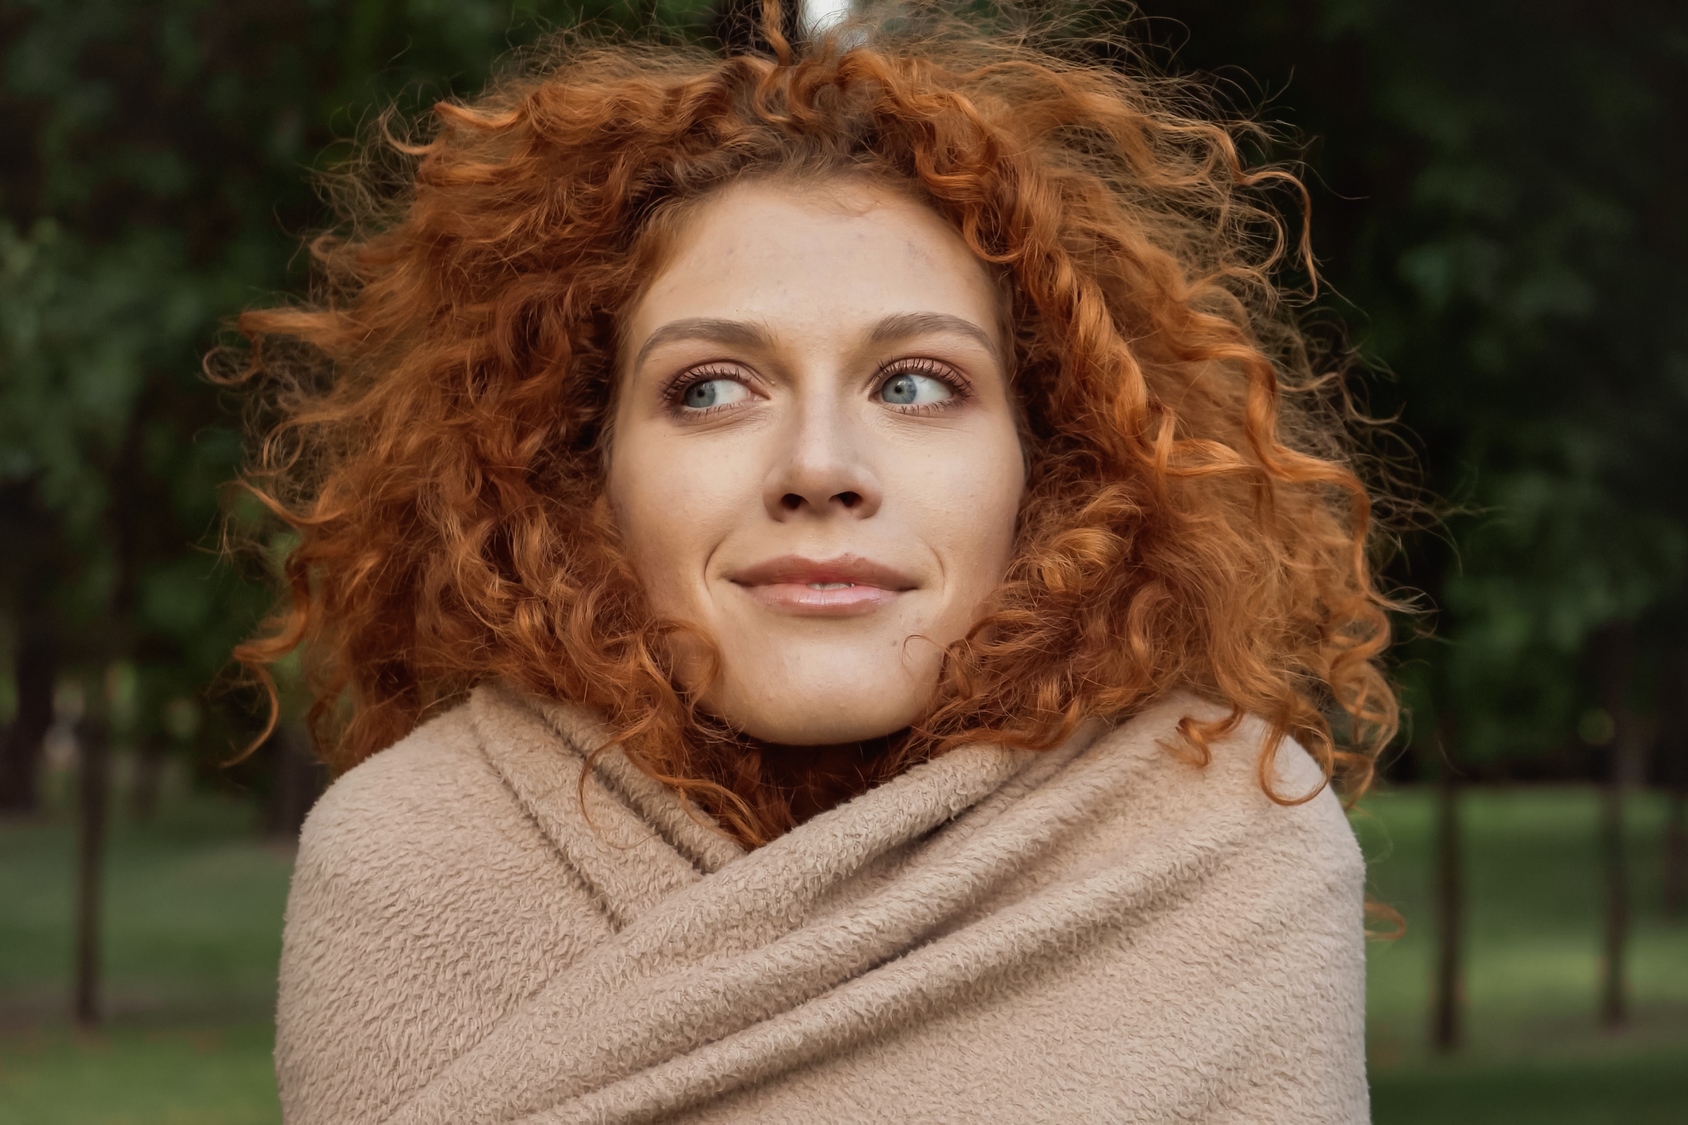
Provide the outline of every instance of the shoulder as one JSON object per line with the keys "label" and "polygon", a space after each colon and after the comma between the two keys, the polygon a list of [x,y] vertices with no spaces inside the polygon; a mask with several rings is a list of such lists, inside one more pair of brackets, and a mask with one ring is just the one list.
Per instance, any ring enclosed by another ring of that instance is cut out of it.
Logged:
{"label": "shoulder", "polygon": [[1272,749],[1269,724],[1249,715],[1198,755],[1183,737],[1179,726],[1185,718],[1208,721],[1225,717],[1227,708],[1184,694],[1156,703],[1101,737],[1096,749],[1133,775],[1131,818],[1139,825],[1154,825],[1160,832],[1180,826],[1196,830],[1205,841],[1223,841],[1226,853],[1266,871],[1276,869],[1283,877],[1359,900],[1364,877],[1364,862],[1341,802],[1317,760],[1293,738],[1282,737]]}
{"label": "shoulder", "polygon": [[287,917],[288,938],[299,937],[317,921],[349,914],[360,926],[388,919],[438,921],[467,908],[485,909],[531,886],[569,880],[572,876],[529,813],[486,758],[469,708],[465,705],[435,718],[341,776],[316,803],[302,829]]}
{"label": "shoulder", "polygon": [[[1365,1119],[1364,1008],[1365,983],[1364,862],[1341,803],[1316,760],[1291,738],[1270,747],[1270,725],[1251,716],[1211,744],[1205,763],[1188,753],[1178,733],[1181,718],[1223,718],[1225,709],[1185,697],[1156,705],[1102,737],[1095,748],[1116,759],[1120,799],[1108,822],[1109,862],[1139,871],[1159,910],[1136,913],[1121,928],[1132,933],[1138,955],[1171,972],[1163,989],[1166,1007],[1212,1013],[1210,1025],[1231,1029],[1238,1046],[1230,1097],[1237,1099],[1226,1120],[1361,1120]],[[1179,986],[1176,969],[1195,969]]]}
{"label": "shoulder", "polygon": [[552,976],[608,932],[595,903],[485,757],[467,707],[440,716],[343,775],[318,801],[302,832],[286,914],[277,1013],[277,1073],[285,1116],[291,1122],[377,1120]]}
{"label": "shoulder", "polygon": [[467,707],[458,707],[423,724],[399,742],[371,756],[335,781],[313,807],[300,836],[300,863],[358,856],[362,863],[377,869],[421,852],[431,852],[460,842],[463,831],[513,805],[512,798],[483,755]]}
{"label": "shoulder", "polygon": [[1203,720],[1224,716],[1226,710],[1187,697],[1156,707],[1114,732],[1127,756],[1138,761],[1131,811],[1115,818],[1123,851],[1140,856],[1162,851],[1169,866],[1188,872],[1184,925],[1192,945],[1205,944],[1261,966],[1262,978],[1280,981],[1279,993],[1296,995],[1305,1015],[1341,1032],[1323,1043],[1351,1079],[1364,998],[1364,860],[1342,804],[1319,764],[1297,741],[1286,737],[1273,746],[1270,725],[1250,716],[1209,746],[1205,763],[1188,753],[1179,738],[1178,723],[1186,714]]}

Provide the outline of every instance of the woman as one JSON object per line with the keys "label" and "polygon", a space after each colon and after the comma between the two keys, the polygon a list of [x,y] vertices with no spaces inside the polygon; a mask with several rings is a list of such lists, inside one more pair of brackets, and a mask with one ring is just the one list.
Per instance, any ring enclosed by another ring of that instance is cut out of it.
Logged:
{"label": "woman", "polygon": [[724,58],[667,48],[587,48],[437,114],[397,190],[315,254],[327,280],[316,304],[247,314],[252,374],[284,379],[256,487],[295,532],[284,612],[241,655],[259,669],[302,649],[327,759],[342,774],[306,823],[289,905],[278,1014],[277,1070],[289,1122],[674,1120],[1363,1121],[1363,865],[1329,781],[1360,789],[1395,712],[1379,667],[1387,608],[1367,567],[1368,500],[1327,420],[1306,407],[1307,357],[1271,282],[1280,228],[1257,197],[1282,174],[1245,172],[1227,130],[1187,113],[1187,92],[945,28]]}

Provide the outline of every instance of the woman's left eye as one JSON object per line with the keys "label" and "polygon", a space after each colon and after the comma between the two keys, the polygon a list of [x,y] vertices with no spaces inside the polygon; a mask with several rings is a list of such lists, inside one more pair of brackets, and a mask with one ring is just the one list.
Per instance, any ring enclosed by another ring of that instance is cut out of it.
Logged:
{"label": "woman's left eye", "polygon": [[903,373],[890,376],[879,388],[879,397],[885,402],[898,405],[919,405],[944,401],[955,397],[952,389],[941,380],[925,375]]}

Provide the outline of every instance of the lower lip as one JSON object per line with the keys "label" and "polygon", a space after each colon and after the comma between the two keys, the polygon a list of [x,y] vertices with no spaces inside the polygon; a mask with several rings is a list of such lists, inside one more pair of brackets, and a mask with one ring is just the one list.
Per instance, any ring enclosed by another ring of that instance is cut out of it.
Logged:
{"label": "lower lip", "polygon": [[740,587],[767,607],[791,613],[814,616],[850,616],[870,613],[898,598],[902,592],[868,585],[858,585],[828,589],[816,589],[802,583],[773,583]]}

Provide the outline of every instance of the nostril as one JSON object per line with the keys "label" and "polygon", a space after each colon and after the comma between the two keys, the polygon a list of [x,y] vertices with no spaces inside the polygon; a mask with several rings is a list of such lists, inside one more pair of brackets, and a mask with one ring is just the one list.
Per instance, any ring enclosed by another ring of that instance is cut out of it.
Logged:
{"label": "nostril", "polygon": [[843,504],[846,509],[852,509],[860,503],[862,498],[859,494],[852,491],[846,491],[837,494],[834,498]]}
{"label": "nostril", "polygon": [[793,493],[787,493],[782,496],[780,503],[787,511],[794,511],[800,508],[803,503],[802,497]]}

